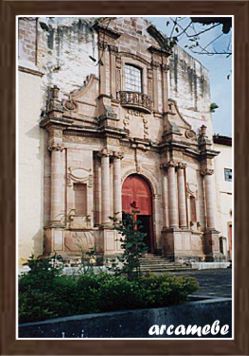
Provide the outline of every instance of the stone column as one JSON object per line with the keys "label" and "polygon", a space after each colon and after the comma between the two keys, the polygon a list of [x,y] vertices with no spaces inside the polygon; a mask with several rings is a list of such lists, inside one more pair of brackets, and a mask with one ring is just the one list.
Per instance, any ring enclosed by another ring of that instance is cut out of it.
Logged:
{"label": "stone column", "polygon": [[169,224],[168,219],[168,186],[167,177],[165,169],[165,164],[161,164],[160,169],[161,167],[162,173],[162,191],[163,197],[162,195],[163,205],[163,214],[164,218],[163,223],[164,223],[164,227],[168,227]]}
{"label": "stone column", "polygon": [[110,155],[107,149],[103,149],[101,152],[101,195],[102,199],[101,203],[102,219],[102,224],[105,225],[109,223],[110,223],[110,218],[109,220],[110,214],[110,167],[109,163],[110,161],[109,157]]}
{"label": "stone column", "polygon": [[116,74],[116,53],[118,52],[118,48],[117,46],[109,45],[108,48],[109,48],[110,56],[110,93],[113,99],[116,99]]}
{"label": "stone column", "polygon": [[158,70],[159,64],[155,63],[152,64],[153,72],[153,101],[154,105],[153,106],[153,110],[156,112],[158,112]]}
{"label": "stone column", "polygon": [[62,143],[53,142],[48,148],[51,152],[51,215],[51,223],[61,222],[64,217],[65,211],[65,205],[64,182],[64,169],[63,154],[64,148]]}
{"label": "stone column", "polygon": [[119,220],[123,219],[122,218],[122,201],[121,182],[121,160],[124,156],[119,152],[114,152],[113,171],[113,182],[114,196],[113,194],[114,200],[114,216]]}
{"label": "stone column", "polygon": [[213,176],[214,170],[212,169],[205,169],[201,171],[201,173],[204,177],[204,187],[205,197],[206,215],[206,219],[207,229],[210,230],[214,230],[215,228],[215,211],[216,213],[215,206],[215,195],[214,197],[215,190],[214,192]]}
{"label": "stone column", "polygon": [[177,198],[177,194],[176,177],[175,170],[176,164],[174,161],[170,161],[167,166],[168,168],[168,194],[169,220],[169,226],[172,227],[178,227],[178,215]]}
{"label": "stone column", "polygon": [[185,182],[184,171],[186,166],[187,165],[183,163],[179,163],[178,166],[177,174],[178,178],[178,195],[179,215],[179,224],[181,228],[187,227],[187,219],[186,200]]}

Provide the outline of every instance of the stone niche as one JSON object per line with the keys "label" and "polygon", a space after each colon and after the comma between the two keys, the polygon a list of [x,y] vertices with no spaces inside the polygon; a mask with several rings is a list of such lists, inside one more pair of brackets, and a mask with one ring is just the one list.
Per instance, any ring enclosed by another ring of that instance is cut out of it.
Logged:
{"label": "stone niche", "polygon": [[67,228],[72,229],[91,229],[93,225],[93,181],[92,158],[92,153],[84,151],[84,155],[81,150],[69,150],[68,157],[66,202],[67,208]]}

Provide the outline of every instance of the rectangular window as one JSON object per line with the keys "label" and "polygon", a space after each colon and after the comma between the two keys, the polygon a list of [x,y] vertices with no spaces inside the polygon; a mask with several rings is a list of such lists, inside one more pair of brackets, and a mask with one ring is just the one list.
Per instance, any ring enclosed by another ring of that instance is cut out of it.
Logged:
{"label": "rectangular window", "polygon": [[225,167],[224,172],[225,181],[232,182],[232,169],[228,168],[226,168]]}
{"label": "rectangular window", "polygon": [[141,69],[138,68],[132,65],[126,64],[125,67],[125,91],[137,92],[141,93],[142,91],[142,78]]}
{"label": "rectangular window", "polygon": [[87,214],[87,195],[86,184],[78,183],[74,183],[73,187],[74,191],[74,196],[75,212],[76,216],[86,216]]}

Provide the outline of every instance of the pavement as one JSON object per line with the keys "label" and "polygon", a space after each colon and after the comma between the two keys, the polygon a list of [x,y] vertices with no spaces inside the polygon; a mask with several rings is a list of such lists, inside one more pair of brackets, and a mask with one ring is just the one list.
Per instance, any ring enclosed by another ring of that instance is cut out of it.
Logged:
{"label": "pavement", "polygon": [[208,270],[190,271],[172,272],[176,275],[180,275],[189,276],[195,277],[198,281],[200,286],[198,290],[192,295],[197,296],[206,296],[214,298],[220,297],[231,298],[232,296],[232,271],[231,267],[226,269],[212,269]]}

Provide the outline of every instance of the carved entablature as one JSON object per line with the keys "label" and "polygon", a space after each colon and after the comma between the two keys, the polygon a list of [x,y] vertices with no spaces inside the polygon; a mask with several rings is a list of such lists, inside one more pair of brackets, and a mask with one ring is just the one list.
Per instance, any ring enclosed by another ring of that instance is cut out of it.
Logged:
{"label": "carved entablature", "polygon": [[82,183],[87,184],[87,187],[92,187],[93,185],[93,177],[91,173],[91,169],[87,169],[80,167],[70,167],[68,168],[67,177],[67,184],[69,187],[72,186],[73,183]]}

